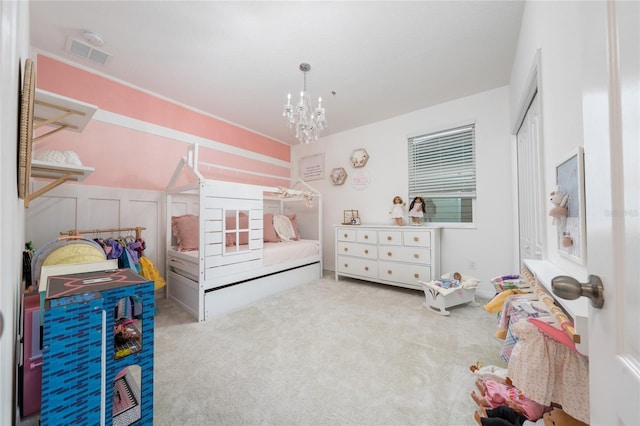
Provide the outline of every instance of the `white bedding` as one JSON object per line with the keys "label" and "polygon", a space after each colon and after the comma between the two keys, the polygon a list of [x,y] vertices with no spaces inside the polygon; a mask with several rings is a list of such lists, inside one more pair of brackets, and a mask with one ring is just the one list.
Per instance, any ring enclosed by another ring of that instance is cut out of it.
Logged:
{"label": "white bedding", "polygon": [[299,240],[297,241],[285,241],[274,243],[264,243],[263,260],[263,266],[270,266],[319,255],[319,243],[315,240]]}
{"label": "white bedding", "polygon": [[[297,241],[285,241],[274,243],[264,243],[263,250],[263,266],[271,266],[290,262],[320,255],[319,244],[318,240],[299,240]],[[197,266],[194,272],[194,267],[198,261],[198,250],[182,252],[178,251],[176,247],[172,247],[169,251],[170,265],[174,270],[178,270],[182,273],[187,272],[186,276],[195,273],[194,280],[197,280]]]}

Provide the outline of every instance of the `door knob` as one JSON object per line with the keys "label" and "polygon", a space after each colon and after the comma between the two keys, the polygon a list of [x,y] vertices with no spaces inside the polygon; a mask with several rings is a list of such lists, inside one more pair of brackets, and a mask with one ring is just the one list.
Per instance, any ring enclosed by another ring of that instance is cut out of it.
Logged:
{"label": "door knob", "polygon": [[589,275],[587,283],[581,283],[572,277],[568,276],[557,276],[552,279],[552,290],[554,294],[561,298],[569,300],[573,300],[583,296],[588,297],[591,301],[592,306],[599,309],[603,307],[604,303],[604,288],[601,279],[595,275]]}

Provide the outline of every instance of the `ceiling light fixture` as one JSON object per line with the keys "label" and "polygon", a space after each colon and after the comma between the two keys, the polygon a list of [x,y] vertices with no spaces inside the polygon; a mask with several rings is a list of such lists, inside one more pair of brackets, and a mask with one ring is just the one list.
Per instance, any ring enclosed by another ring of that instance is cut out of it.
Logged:
{"label": "ceiling light fixture", "polygon": [[301,142],[308,144],[318,139],[320,133],[326,126],[325,110],[322,106],[322,98],[318,97],[318,104],[315,110],[312,110],[309,103],[310,96],[307,92],[307,72],[311,71],[311,66],[307,63],[300,63],[299,68],[304,74],[304,82],[303,89],[300,93],[300,98],[295,107],[291,104],[291,94],[287,94],[287,103],[284,107],[283,115],[287,118],[288,125],[291,130],[295,129],[295,137]]}

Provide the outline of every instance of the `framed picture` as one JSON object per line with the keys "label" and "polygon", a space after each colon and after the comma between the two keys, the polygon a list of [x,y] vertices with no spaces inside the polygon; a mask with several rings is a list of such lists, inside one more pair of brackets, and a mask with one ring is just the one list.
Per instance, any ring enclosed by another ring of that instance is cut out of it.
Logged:
{"label": "framed picture", "polygon": [[334,185],[341,185],[345,182],[348,175],[345,169],[341,167],[337,168],[332,169],[330,176],[331,183]]}
{"label": "framed picture", "polygon": [[365,166],[369,158],[367,151],[363,148],[358,148],[360,149],[355,149],[352,153],[350,157],[350,162],[353,168],[360,168]]}
{"label": "framed picture", "polygon": [[358,210],[344,210],[343,225],[349,225],[360,224],[360,221],[359,214]]}
{"label": "framed picture", "polygon": [[556,166],[556,182],[559,192],[567,197],[566,204],[567,212],[566,217],[561,218],[557,226],[557,238],[558,250],[560,255],[580,264],[586,264],[586,243],[584,181],[584,158],[582,146],[578,148]]}
{"label": "framed picture", "polygon": [[299,169],[299,176],[305,181],[310,181],[322,179],[324,178],[324,153],[316,154],[304,157],[300,160]]}

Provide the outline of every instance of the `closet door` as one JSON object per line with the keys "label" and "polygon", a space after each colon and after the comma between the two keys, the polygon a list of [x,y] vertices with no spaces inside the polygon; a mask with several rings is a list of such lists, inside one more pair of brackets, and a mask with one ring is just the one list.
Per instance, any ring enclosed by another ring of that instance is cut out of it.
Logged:
{"label": "closet door", "polygon": [[542,259],[544,251],[544,212],[541,159],[541,136],[537,93],[532,100],[517,134],[518,184],[519,248],[520,263],[523,259]]}

